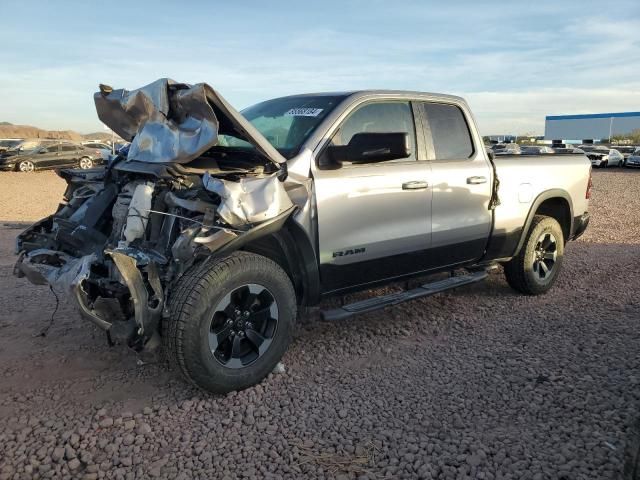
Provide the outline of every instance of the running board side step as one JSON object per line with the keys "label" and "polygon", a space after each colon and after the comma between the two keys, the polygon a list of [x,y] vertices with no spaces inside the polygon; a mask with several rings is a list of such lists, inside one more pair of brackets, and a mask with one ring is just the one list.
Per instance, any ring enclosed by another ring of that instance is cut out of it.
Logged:
{"label": "running board side step", "polygon": [[447,278],[443,280],[425,284],[419,287],[413,289],[372,298],[345,305],[341,307],[321,312],[322,320],[329,321],[337,321],[346,319],[359,314],[370,312],[418,298],[429,296],[466,285],[476,283],[485,279],[489,274],[485,271],[479,271],[464,275]]}

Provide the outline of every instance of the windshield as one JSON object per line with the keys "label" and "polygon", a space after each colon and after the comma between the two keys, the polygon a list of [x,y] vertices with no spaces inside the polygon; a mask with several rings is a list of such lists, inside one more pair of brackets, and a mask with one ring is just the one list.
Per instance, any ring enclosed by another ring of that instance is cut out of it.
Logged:
{"label": "windshield", "polygon": [[19,144],[22,141],[18,140],[1,140],[0,143],[0,147],[8,148],[12,148]]}
{"label": "windshield", "polygon": [[[344,99],[344,95],[335,96],[327,95],[305,95],[279,98],[263,102],[247,108],[241,111],[242,115],[287,159],[291,158],[296,155],[304,142],[325,117]],[[217,143],[221,146],[252,149],[255,148],[249,143],[229,135],[220,135]]]}

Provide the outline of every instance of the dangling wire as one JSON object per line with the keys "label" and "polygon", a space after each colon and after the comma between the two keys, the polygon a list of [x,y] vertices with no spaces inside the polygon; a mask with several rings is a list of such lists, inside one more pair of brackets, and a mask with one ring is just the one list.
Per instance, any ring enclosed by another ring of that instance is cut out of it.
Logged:
{"label": "dangling wire", "polygon": [[38,334],[36,336],[46,337],[49,331],[53,324],[55,316],[59,307],[59,298],[58,296],[51,285],[49,285],[50,290],[54,296],[56,304],[53,312],[49,321],[48,325]]}

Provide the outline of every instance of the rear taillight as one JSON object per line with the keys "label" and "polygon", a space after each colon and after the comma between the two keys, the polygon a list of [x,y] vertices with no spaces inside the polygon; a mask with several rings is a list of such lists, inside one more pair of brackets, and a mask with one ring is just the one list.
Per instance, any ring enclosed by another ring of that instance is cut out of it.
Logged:
{"label": "rear taillight", "polygon": [[589,176],[588,183],[585,195],[586,200],[591,198],[591,193],[593,185],[592,178],[592,169],[590,168],[589,172]]}

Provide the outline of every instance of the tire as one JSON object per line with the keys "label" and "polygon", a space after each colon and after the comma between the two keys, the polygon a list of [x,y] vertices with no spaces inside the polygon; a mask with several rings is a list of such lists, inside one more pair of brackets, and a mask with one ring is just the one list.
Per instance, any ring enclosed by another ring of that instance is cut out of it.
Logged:
{"label": "tire", "polygon": [[625,461],[623,475],[624,480],[640,480],[640,419],[637,419],[630,427],[627,435],[627,439],[625,448],[624,461]]}
{"label": "tire", "polygon": [[23,172],[27,173],[32,172],[35,170],[35,166],[33,162],[29,160],[24,160],[20,162],[19,162],[17,166],[17,171]]}
{"label": "tire", "polygon": [[258,383],[273,370],[288,348],[296,318],[296,297],[290,278],[279,265],[266,257],[246,252],[237,252],[226,258],[209,260],[187,272],[179,281],[169,303],[169,316],[163,320],[162,333],[165,351],[171,365],[175,365],[189,382],[209,392],[224,393],[249,387]]}
{"label": "tire", "polygon": [[535,215],[523,245],[518,255],[504,265],[505,276],[509,285],[515,290],[528,295],[538,295],[547,292],[556,281],[561,270],[564,251],[564,242],[563,233],[559,223],[553,218],[540,215]]}
{"label": "tire", "polygon": [[82,169],[88,169],[93,168],[94,164],[92,159],[88,157],[82,157],[79,161],[79,168]]}

